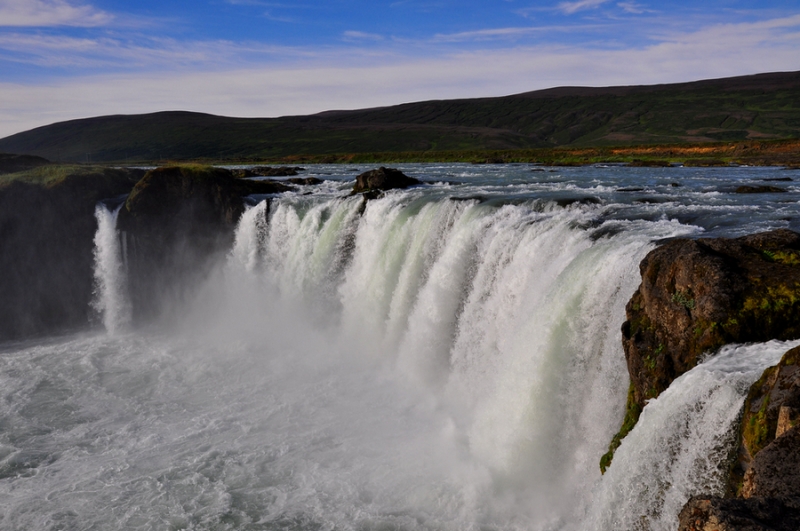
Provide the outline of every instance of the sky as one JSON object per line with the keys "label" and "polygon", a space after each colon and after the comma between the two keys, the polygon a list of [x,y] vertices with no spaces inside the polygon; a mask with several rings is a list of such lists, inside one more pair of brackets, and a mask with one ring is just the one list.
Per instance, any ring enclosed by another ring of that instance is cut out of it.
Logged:
{"label": "sky", "polygon": [[594,86],[670,83],[767,72],[800,70],[800,0],[540,0],[324,0],[136,0],[0,0],[0,137],[55,122],[91,116],[185,110],[230,116],[271,117],[390,105],[423,100],[499,96],[565,85]]}

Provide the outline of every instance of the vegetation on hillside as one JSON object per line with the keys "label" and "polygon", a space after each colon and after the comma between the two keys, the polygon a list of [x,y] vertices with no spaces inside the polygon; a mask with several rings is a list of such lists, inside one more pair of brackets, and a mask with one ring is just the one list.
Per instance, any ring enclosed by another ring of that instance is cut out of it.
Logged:
{"label": "vegetation on hillside", "polygon": [[486,153],[500,153],[499,158],[533,159],[525,150],[561,147],[575,148],[735,142],[800,138],[800,71],[651,87],[562,88],[504,97],[421,102],[376,109],[328,112],[317,115],[275,118],[232,118],[185,112],[165,112],[143,115],[99,117],[58,123],[0,139],[0,151],[36,155],[58,161],[134,163],[144,161],[181,160],[286,160],[291,156],[308,157],[322,155],[339,159],[346,154],[355,154],[351,160],[368,162],[366,154],[374,154],[374,160],[467,160]]}

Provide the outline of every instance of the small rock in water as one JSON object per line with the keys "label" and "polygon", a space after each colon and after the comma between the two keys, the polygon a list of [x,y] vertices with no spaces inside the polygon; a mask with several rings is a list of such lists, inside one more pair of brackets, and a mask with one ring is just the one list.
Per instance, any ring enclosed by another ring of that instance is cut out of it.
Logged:
{"label": "small rock in water", "polygon": [[400,189],[422,183],[421,181],[407,176],[400,171],[396,169],[382,167],[363,173],[357,176],[356,183],[351,194],[366,192],[384,191],[392,189]]}
{"label": "small rock in water", "polygon": [[767,193],[783,193],[788,191],[783,188],[772,186],[752,186],[744,185],[736,188],[735,193],[740,194]]}

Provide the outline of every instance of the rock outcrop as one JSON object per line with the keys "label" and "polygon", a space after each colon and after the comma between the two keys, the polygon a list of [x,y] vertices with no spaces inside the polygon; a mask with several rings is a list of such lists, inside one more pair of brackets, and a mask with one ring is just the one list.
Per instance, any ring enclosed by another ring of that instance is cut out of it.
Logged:
{"label": "rock outcrop", "polygon": [[610,445],[609,453],[602,458],[601,469],[607,467],[619,442],[635,424],[646,401],[659,395],[676,378],[696,365],[702,354],[728,343],[756,342],[774,339],[800,338],[800,234],[782,229],[734,239],[676,239],[657,248],[648,254],[640,265],[642,282],[626,307],[626,321],[622,328],[623,342],[631,383],[626,414],[622,428]]}
{"label": "rock outcrop", "polygon": [[408,176],[396,169],[382,167],[363,173],[357,176],[356,181],[352,193],[375,193],[388,190],[405,188],[422,183],[421,181]]}
{"label": "rock outcrop", "polygon": [[204,166],[178,166],[160,168],[150,171],[135,185],[119,215],[118,228],[124,235],[128,245],[130,294],[135,320],[145,320],[158,317],[164,308],[183,299],[191,286],[207,274],[212,256],[228,249],[233,240],[234,228],[244,209],[244,196],[255,193],[274,193],[292,190],[289,186],[271,181],[255,181],[236,179],[230,170]]}
{"label": "rock outcrop", "polygon": [[746,194],[769,193],[784,193],[789,191],[784,188],[773,186],[766,185],[754,186],[747,185],[743,185],[735,188],[735,193],[740,194]]}
{"label": "rock outcrop", "polygon": [[800,527],[800,514],[796,508],[774,498],[728,499],[714,496],[695,496],[690,499],[679,514],[679,531],[797,531]]}
{"label": "rock outcrop", "polygon": [[[769,471],[778,469],[790,462],[795,462],[795,496],[800,498],[800,448],[799,433],[794,429],[800,417],[800,346],[787,352],[776,366],[768,368],[751,387],[745,402],[739,435],[740,447],[729,479],[729,493],[747,496],[787,497],[788,493],[781,496],[774,488],[766,486],[771,482]],[[782,453],[790,441],[796,442],[796,455]],[[789,476],[780,478],[781,483],[789,480]]]}
{"label": "rock outcrop", "polygon": [[0,311],[0,340],[53,333],[66,329],[87,325],[93,288],[93,240],[97,225],[94,214],[97,201],[128,193],[144,172],[133,170],[78,166],[63,166],[51,165],[4,177],[0,184]]}

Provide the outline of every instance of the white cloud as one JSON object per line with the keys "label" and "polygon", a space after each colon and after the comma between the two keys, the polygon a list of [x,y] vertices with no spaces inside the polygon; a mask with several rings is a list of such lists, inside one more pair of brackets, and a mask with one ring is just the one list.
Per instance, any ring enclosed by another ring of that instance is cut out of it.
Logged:
{"label": "white cloud", "polygon": [[633,2],[618,2],[616,5],[628,13],[635,14],[654,13],[655,11],[646,8],[644,5]]}
{"label": "white cloud", "polygon": [[[107,114],[152,112],[161,110],[180,109],[234,116],[274,116],[312,113],[332,109],[362,108],[429,99],[445,99],[503,95],[563,85],[599,86],[666,83],[775,71],[800,70],[800,34],[800,15],[752,23],[709,26],[690,33],[664,33],[651,46],[625,49],[601,50],[572,45],[523,47],[466,52],[420,58],[352,49],[330,50],[325,57],[297,49],[296,56],[308,53],[301,68],[261,63],[226,68],[221,60],[214,71],[165,71],[96,76],[63,80],[44,85],[0,83],[0,137],[56,121]],[[185,46],[187,55],[209,53],[216,43],[175,44],[175,48]]]}
{"label": "white cloud", "polygon": [[115,67],[124,71],[174,69],[191,67],[207,69],[236,66],[281,57],[295,61],[319,56],[317,52],[307,49],[275,46],[244,42],[216,41],[185,42],[167,38],[138,39],[135,43],[110,37],[92,38],[82,38],[21,33],[0,33],[0,59],[12,62],[31,64],[44,67],[63,67],[93,69]]}
{"label": "white cloud", "polygon": [[372,41],[380,41],[385,38],[381,35],[377,34],[358,31],[349,30],[342,33],[344,39],[348,41],[361,41],[365,40]]}
{"label": "white cloud", "polygon": [[0,26],[20,26],[39,27],[62,26],[78,26],[87,27],[106,25],[113,19],[112,15],[97,9],[89,5],[74,5],[64,0],[0,0]]}
{"label": "white cloud", "polygon": [[573,14],[579,11],[598,7],[603,4],[608,2],[610,0],[577,0],[579,1],[567,2],[562,2],[557,5],[556,9],[566,14]]}
{"label": "white cloud", "polygon": [[537,27],[509,27],[505,28],[497,28],[447,34],[438,34],[433,37],[433,42],[459,42],[475,40],[481,40],[497,38],[512,37],[537,32],[554,30],[551,26],[547,28]]}

